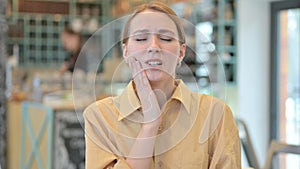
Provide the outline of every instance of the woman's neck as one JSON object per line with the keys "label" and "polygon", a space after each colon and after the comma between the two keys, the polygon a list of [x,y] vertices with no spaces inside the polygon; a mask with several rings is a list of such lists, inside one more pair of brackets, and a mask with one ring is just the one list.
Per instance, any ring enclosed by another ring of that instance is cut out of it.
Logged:
{"label": "woman's neck", "polygon": [[176,87],[175,82],[176,81],[172,78],[169,79],[162,82],[150,82],[152,89],[156,96],[159,104],[161,109],[167,101],[172,95]]}

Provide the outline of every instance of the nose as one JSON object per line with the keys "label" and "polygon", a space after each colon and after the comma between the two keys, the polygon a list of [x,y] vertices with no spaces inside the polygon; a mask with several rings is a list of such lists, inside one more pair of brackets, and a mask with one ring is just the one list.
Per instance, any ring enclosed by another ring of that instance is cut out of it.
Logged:
{"label": "nose", "polygon": [[159,40],[157,36],[156,35],[152,35],[149,46],[147,51],[150,52],[159,52],[160,50]]}

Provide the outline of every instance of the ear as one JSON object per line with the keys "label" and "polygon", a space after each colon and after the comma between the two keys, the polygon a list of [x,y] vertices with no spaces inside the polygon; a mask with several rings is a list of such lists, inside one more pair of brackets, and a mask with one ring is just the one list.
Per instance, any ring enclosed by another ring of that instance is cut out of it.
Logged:
{"label": "ear", "polygon": [[127,45],[123,43],[122,45],[123,57],[126,63],[127,63],[128,56],[127,55]]}
{"label": "ear", "polygon": [[186,44],[181,44],[180,49],[179,53],[180,51],[179,56],[179,60],[182,61],[184,59],[186,51]]}

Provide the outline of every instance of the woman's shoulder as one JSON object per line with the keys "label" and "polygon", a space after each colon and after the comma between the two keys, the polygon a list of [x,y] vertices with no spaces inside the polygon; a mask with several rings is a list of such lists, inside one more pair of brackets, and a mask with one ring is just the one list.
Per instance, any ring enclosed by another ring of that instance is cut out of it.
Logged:
{"label": "woman's shoulder", "polygon": [[198,94],[199,100],[200,100],[200,104],[211,105],[216,106],[220,105],[218,106],[227,106],[226,102],[223,100],[217,97],[205,94]]}
{"label": "woman's shoulder", "polygon": [[88,108],[86,109],[96,107],[100,107],[104,105],[105,105],[109,104],[108,105],[112,103],[114,97],[110,96],[106,97],[104,97],[100,99],[98,99],[86,107]]}
{"label": "woman's shoulder", "polygon": [[202,116],[204,119],[209,118],[216,118],[220,119],[224,117],[224,115],[227,116],[232,116],[232,112],[230,108],[226,103],[226,102],[221,99],[214,96],[212,96],[204,94],[199,94],[199,112]]}
{"label": "woman's shoulder", "polygon": [[202,143],[206,142],[209,138],[214,138],[210,136],[217,135],[221,132],[215,132],[218,131],[223,130],[227,130],[235,134],[236,128],[233,115],[231,110],[229,106],[226,103],[226,102],[219,98],[212,96],[203,94],[199,94],[200,100],[199,117],[199,121],[200,119],[202,125],[200,134],[199,138],[199,142]]}
{"label": "woman's shoulder", "polygon": [[105,112],[111,112],[115,109],[114,102],[114,98],[116,97],[109,96],[96,101],[87,106],[84,111],[84,117],[90,116],[96,114],[100,115],[107,114],[109,114]]}

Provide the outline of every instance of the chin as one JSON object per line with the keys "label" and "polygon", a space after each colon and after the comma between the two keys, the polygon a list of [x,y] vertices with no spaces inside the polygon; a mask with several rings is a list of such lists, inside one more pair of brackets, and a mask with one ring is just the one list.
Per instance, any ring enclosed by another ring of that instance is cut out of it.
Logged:
{"label": "chin", "polygon": [[149,71],[145,72],[147,73],[147,76],[150,82],[159,82],[164,81],[171,78],[174,79],[173,75],[172,77],[171,74],[168,74],[162,71],[158,71],[156,70],[154,71]]}

